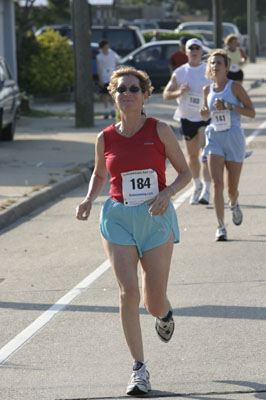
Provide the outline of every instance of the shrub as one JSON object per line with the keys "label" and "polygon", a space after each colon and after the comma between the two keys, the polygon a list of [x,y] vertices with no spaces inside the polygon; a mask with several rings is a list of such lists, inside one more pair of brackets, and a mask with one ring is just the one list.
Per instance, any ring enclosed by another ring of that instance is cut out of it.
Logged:
{"label": "shrub", "polygon": [[73,86],[74,78],[73,55],[72,49],[67,38],[63,37],[57,32],[49,30],[36,37],[35,52],[31,53],[22,68],[21,75],[21,87],[29,93],[47,95],[61,93],[69,89],[69,87]]}
{"label": "shrub", "polygon": [[21,43],[20,47],[17,52],[18,70],[18,80],[19,86],[22,92],[31,93],[31,73],[29,69],[30,61],[32,54],[38,55],[40,51],[40,47],[37,41],[35,36],[30,32],[25,36],[23,37]]}

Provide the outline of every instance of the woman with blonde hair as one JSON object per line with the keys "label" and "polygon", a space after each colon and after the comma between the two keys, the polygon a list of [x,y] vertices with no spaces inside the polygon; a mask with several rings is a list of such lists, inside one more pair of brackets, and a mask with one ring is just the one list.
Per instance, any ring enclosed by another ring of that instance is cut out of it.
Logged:
{"label": "woman with blonde hair", "polygon": [[[142,287],[143,301],[146,308],[155,318],[155,329],[160,339],[166,343],[171,339],[174,329],[173,310],[166,293],[171,260],[174,243],[180,242],[176,213],[170,198],[185,187],[191,178],[191,174],[175,135],[167,123],[146,116],[142,108],[153,90],[149,77],[145,72],[132,67],[122,66],[112,73],[108,90],[113,98],[121,116],[121,121],[106,128],[98,136],[96,144],[96,154],[95,167],[90,182],[87,196],[77,208],[76,217],[80,220],[87,220],[93,203],[103,188],[109,172],[110,176],[110,196],[104,204],[101,214],[100,228],[104,247],[112,265],[119,288],[120,298],[120,316],[125,338],[133,360],[133,369],[126,393],[130,395],[146,394],[151,389],[148,372],[145,363],[139,313],[140,294],[138,282],[138,262],[140,261],[142,269]],[[176,171],[176,177],[170,185],[166,185],[166,157]]]}
{"label": "woman with blonde hair", "polygon": [[228,74],[228,79],[234,80],[235,81],[242,82],[244,78],[244,74],[241,68],[245,62],[247,58],[246,54],[242,48],[240,48],[238,39],[237,35],[233,34],[229,34],[225,39],[226,51],[231,60],[231,63]]}
{"label": "woman with blonde hair", "polygon": [[211,117],[211,123],[206,129],[206,145],[204,149],[204,154],[207,155],[209,168],[214,188],[214,203],[218,226],[216,233],[216,241],[227,241],[227,234],[224,221],[224,168],[226,172],[227,187],[233,223],[238,226],[242,223],[243,215],[238,202],[239,193],[238,188],[243,162],[245,155],[245,136],[241,124],[241,116],[255,118],[255,111],[251,100],[243,87],[238,83],[228,79],[227,75],[230,67],[230,60],[225,50],[221,49],[216,49],[211,54],[208,60],[206,72],[206,76],[215,82],[204,87],[203,92],[204,99],[201,111],[201,117],[206,121]]}

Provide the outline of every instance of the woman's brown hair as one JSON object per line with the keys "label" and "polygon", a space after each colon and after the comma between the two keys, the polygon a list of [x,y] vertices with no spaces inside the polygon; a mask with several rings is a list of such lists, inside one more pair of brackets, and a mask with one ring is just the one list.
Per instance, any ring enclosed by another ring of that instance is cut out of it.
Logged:
{"label": "woman's brown hair", "polygon": [[211,66],[212,58],[215,56],[221,56],[224,60],[224,62],[225,66],[229,68],[231,63],[231,60],[227,53],[224,49],[216,49],[212,51],[209,56],[206,69],[206,77],[210,79],[214,78],[213,77],[213,75],[211,71]]}
{"label": "woman's brown hair", "polygon": [[134,67],[129,66],[125,66],[119,65],[116,69],[112,74],[110,80],[110,82],[107,88],[111,96],[114,97],[116,90],[118,86],[118,79],[123,76],[128,75],[132,75],[139,79],[140,86],[141,90],[143,93],[147,92],[149,97],[154,89],[151,83],[150,79],[148,75],[145,71],[135,69]]}

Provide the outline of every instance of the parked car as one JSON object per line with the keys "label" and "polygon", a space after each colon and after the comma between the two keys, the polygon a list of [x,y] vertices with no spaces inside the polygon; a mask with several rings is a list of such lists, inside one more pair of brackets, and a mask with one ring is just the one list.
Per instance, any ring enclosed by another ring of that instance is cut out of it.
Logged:
{"label": "parked car", "polygon": [[[98,43],[102,39],[107,39],[110,45],[110,47],[122,57],[145,43],[145,40],[140,31],[138,27],[134,26],[128,26],[124,27],[118,26],[91,26],[91,42]],[[73,44],[72,29],[71,25],[53,25],[49,26],[44,26],[36,31],[35,35],[39,35],[49,29],[57,31],[63,36],[67,37],[71,41],[69,42]]]}
{"label": "parked car", "polygon": [[98,42],[102,39],[107,39],[112,50],[113,50],[121,57],[125,56],[132,51],[144,44],[145,44],[145,40],[138,27],[134,26],[123,27],[119,26],[110,26],[106,27],[102,26],[92,26],[91,31],[91,42]]}
{"label": "parked car", "polygon": [[[134,66],[135,68],[143,70],[147,72],[150,78],[152,83],[155,88],[159,88],[166,85],[170,78],[169,61],[171,55],[179,49],[180,45],[180,40],[163,40],[161,41],[156,41],[147,43],[129,54],[125,57],[121,59],[121,64]],[[209,53],[210,49],[205,46],[203,48],[205,54]]]}
{"label": "parked car", "polygon": [[9,68],[5,59],[0,56],[0,140],[5,141],[9,141],[13,140],[16,124],[16,119],[20,104],[20,94],[18,86],[13,78]]}
{"label": "parked car", "polygon": [[[163,33],[171,34],[176,33],[172,30],[166,29],[156,29],[156,33],[157,32],[160,34],[165,34]],[[141,32],[144,36],[146,33],[153,34],[154,30],[150,29],[144,29],[146,30],[141,30]]]}
{"label": "parked car", "polygon": [[[214,25],[213,21],[188,21],[178,25],[178,26],[175,30],[175,32],[190,31],[201,33],[197,31],[209,31],[214,32]],[[238,36],[240,43],[241,47],[243,47],[244,42],[243,44],[244,39],[241,34],[238,28],[235,24],[226,22],[222,22],[222,37],[223,41],[229,34],[234,34]]]}
{"label": "parked car", "polygon": [[177,25],[179,25],[180,21],[175,19],[167,19],[165,20],[159,20],[157,21],[160,29],[176,30]]}
{"label": "parked car", "polygon": [[135,19],[131,21],[129,21],[128,25],[131,25],[136,26],[141,30],[147,29],[151,29],[155,30],[159,29],[159,25],[155,20],[149,19]]}

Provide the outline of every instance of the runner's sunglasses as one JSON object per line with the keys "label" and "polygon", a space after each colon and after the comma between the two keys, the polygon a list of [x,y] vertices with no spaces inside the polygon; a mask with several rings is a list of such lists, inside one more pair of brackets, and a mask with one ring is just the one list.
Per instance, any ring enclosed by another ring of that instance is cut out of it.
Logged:
{"label": "runner's sunglasses", "polygon": [[193,45],[189,47],[189,50],[193,51],[191,50],[197,50],[201,49],[201,47],[196,45]]}
{"label": "runner's sunglasses", "polygon": [[138,93],[141,89],[140,87],[132,85],[128,88],[125,86],[121,86],[117,87],[116,91],[121,94],[122,93],[127,92],[125,91],[130,91],[132,93]]}

